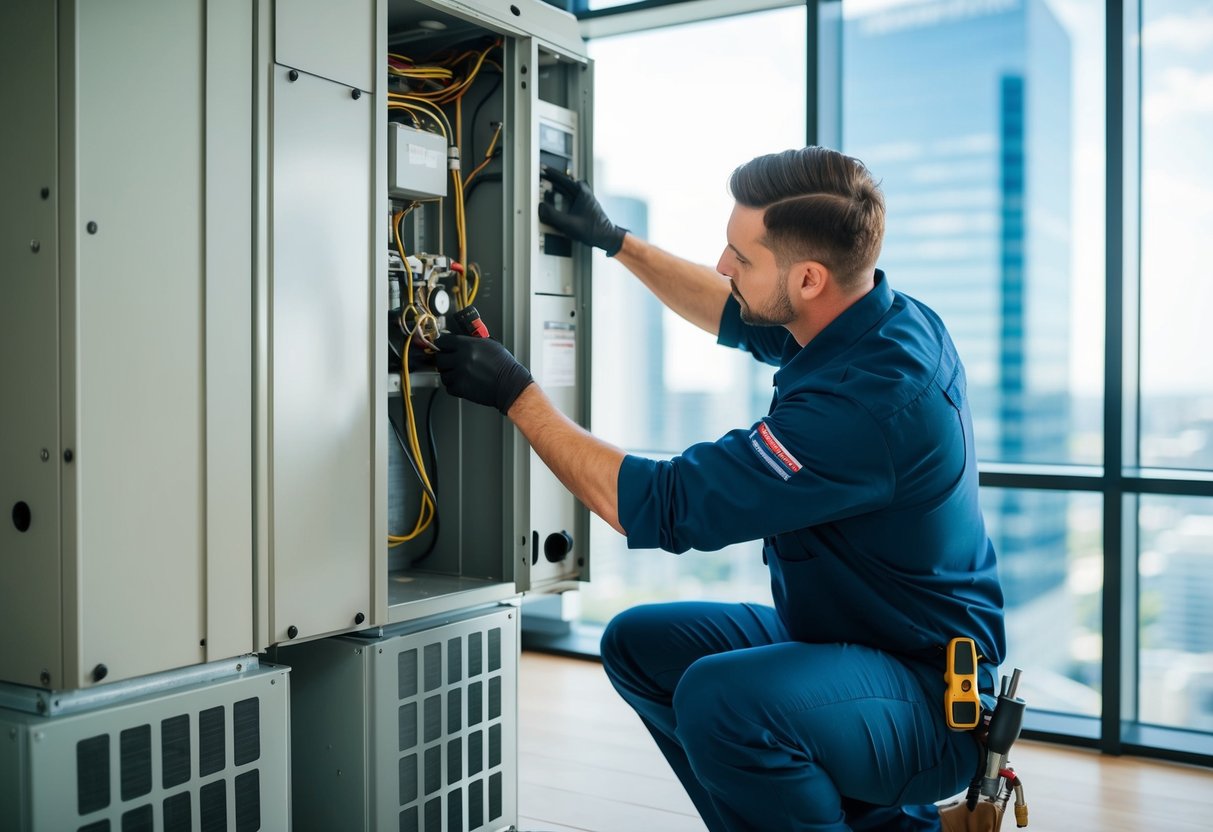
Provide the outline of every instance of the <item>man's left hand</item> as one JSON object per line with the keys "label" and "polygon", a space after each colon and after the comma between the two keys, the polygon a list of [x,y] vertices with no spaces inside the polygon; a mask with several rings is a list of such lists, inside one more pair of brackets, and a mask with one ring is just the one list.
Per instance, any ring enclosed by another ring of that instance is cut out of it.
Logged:
{"label": "man's left hand", "polygon": [[492,339],[449,334],[440,336],[435,344],[439,351],[434,360],[443,383],[450,394],[482,405],[495,407],[505,415],[510,407],[527,386],[534,382],[530,372],[499,342]]}

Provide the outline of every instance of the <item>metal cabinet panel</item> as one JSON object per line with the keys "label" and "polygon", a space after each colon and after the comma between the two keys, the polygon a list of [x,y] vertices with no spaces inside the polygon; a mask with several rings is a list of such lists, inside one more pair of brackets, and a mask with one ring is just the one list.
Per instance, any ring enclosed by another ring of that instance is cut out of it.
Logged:
{"label": "metal cabinet panel", "polygon": [[0,774],[16,773],[0,787],[0,799],[10,790],[20,793],[20,803],[0,802],[0,828],[14,832],[93,829],[241,829],[290,830],[289,669],[262,665],[250,657],[247,670],[215,680],[175,685],[170,674],[147,686],[140,680],[116,697],[105,688],[88,692],[106,694],[95,706],[85,701],[73,712],[47,716],[0,707]]}
{"label": "metal cabinet panel", "polygon": [[375,0],[275,0],[275,59],[278,63],[369,92],[375,92],[375,53],[376,9]]}
{"label": "metal cabinet panel", "polygon": [[291,626],[299,637],[353,627],[358,613],[370,615],[371,565],[383,543],[371,540],[373,479],[372,392],[374,269],[370,260],[374,237],[373,96],[352,97],[348,88],[325,80],[275,66],[272,109],[271,226],[272,241],[270,395],[271,448],[270,476],[272,616],[270,637],[275,642],[288,639]]}
{"label": "metal cabinet panel", "polygon": [[199,662],[203,611],[200,581],[204,568],[203,291],[201,236],[203,192],[202,141],[204,130],[204,3],[125,0],[119,3],[82,3],[77,11],[78,64],[73,78],[76,127],[77,223],[64,231],[76,261],[76,270],[65,269],[63,291],[74,295],[75,318],[64,333],[64,349],[72,352],[73,375],[65,378],[65,406],[77,426],[67,489],[75,485],[78,503],[66,521],[78,543],[73,552],[79,595],[80,671],[106,664],[111,680]]}
{"label": "metal cabinet panel", "polygon": [[377,637],[345,636],[276,649],[274,659],[291,665],[293,814],[296,830],[367,829],[456,829],[465,832],[498,832],[517,823],[517,735],[518,611],[512,607],[473,608],[386,628]]}
{"label": "metal cabinet panel", "polygon": [[253,620],[252,573],[253,544],[252,443],[253,224],[251,191],[253,186],[253,28],[252,11],[246,0],[207,0],[206,67],[205,183],[206,505],[207,568],[205,578],[207,657],[216,659],[252,651]]}
{"label": "metal cabinet panel", "polygon": [[0,137],[0,293],[0,391],[5,403],[0,409],[0,658],[0,678],[32,685],[40,684],[43,669],[55,684],[62,681],[59,512],[61,451],[58,441],[59,385],[56,190],[55,6],[36,0],[16,0],[0,4],[0,77],[25,80],[0,86],[0,111],[5,113],[5,128]]}
{"label": "metal cabinet panel", "polygon": [[[531,308],[530,357],[532,374],[556,407],[575,422],[582,422],[580,386],[587,382],[578,375],[579,332],[575,313],[576,298],[569,296],[533,295]],[[530,588],[541,588],[546,581],[577,576],[577,560],[585,555],[589,541],[578,539],[577,518],[579,504],[534,452],[530,450],[530,516],[536,551],[532,556]],[[570,542],[572,548],[557,562],[549,562],[545,546],[556,546],[555,557]],[[560,535],[568,535],[568,541],[560,542]]]}

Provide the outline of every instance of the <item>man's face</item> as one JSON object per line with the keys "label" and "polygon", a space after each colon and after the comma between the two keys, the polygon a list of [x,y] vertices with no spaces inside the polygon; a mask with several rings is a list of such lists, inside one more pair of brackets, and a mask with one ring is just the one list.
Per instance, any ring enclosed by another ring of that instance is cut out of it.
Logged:
{"label": "man's face", "polygon": [[727,244],[717,264],[717,271],[730,279],[732,295],[739,301],[741,318],[745,323],[762,326],[780,326],[788,324],[796,318],[796,311],[792,304],[787,283],[789,271],[779,269],[774,255],[761,241],[765,234],[763,219],[764,210],[737,204],[734,208],[727,226]]}

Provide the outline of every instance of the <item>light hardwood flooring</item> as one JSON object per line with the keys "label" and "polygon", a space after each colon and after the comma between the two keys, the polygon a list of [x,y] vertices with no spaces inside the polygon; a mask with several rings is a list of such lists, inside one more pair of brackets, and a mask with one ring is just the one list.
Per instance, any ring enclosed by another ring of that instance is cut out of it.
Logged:
{"label": "light hardwood flooring", "polygon": [[[636,715],[615,694],[598,663],[525,652],[522,657],[519,687],[520,831],[525,832],[700,832],[706,829]],[[1011,757],[1023,780],[1032,829],[1045,832],[1206,832],[1213,829],[1213,770],[1107,755],[1020,740]],[[1016,829],[1013,816],[1003,821],[1003,832]]]}

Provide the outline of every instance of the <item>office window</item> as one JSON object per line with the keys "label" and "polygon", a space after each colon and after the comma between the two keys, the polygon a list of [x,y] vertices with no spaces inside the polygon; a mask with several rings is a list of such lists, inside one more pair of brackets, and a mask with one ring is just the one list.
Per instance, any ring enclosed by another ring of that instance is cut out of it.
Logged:
{"label": "office window", "polygon": [[1138,515],[1140,548],[1138,562],[1139,584],[1139,718],[1142,723],[1213,732],[1213,542],[1213,499],[1146,495],[1141,497]]}
{"label": "office window", "polygon": [[982,504],[989,532],[997,552],[1006,612],[1008,655],[1000,671],[1006,676],[1016,667],[1024,671],[1019,692],[1034,710],[1097,717],[1101,712],[1102,635],[1101,628],[1103,573],[1102,500],[1099,494],[1041,490],[982,488]]}
{"label": "office window", "polygon": [[943,317],[966,365],[979,459],[994,462],[1100,464],[1102,456],[1104,201],[1103,5],[1092,0],[1058,3],[1036,0],[892,2],[885,0],[842,0],[841,131],[843,149],[863,160],[883,183],[889,217],[881,262],[893,287],[926,302]]}
{"label": "office window", "polygon": [[1145,466],[1213,470],[1213,362],[1204,355],[1213,300],[1213,283],[1206,276],[1213,252],[1213,159],[1208,150],[1213,130],[1213,4],[1205,0],[1148,0],[1142,3],[1141,74],[1141,280],[1140,463]]}
{"label": "office window", "polygon": [[[733,204],[726,183],[733,168],[754,156],[805,144],[805,8],[797,7],[590,41],[589,52],[595,63],[595,189],[614,220],[669,251],[698,262],[714,265],[724,245],[726,223]],[[717,346],[714,339],[666,310],[620,265],[598,253],[594,264],[593,427],[596,434],[630,452],[667,459],[696,442],[714,440],[731,429],[752,424],[765,413],[770,400],[772,369],[737,351]],[[583,621],[605,622],[618,611],[641,601],[704,598],[769,601],[769,577],[756,542],[711,553],[689,552],[680,556],[658,551],[629,551],[623,538],[594,517],[591,533],[594,579],[582,590]],[[740,51],[737,44],[762,44],[760,49]]]}

